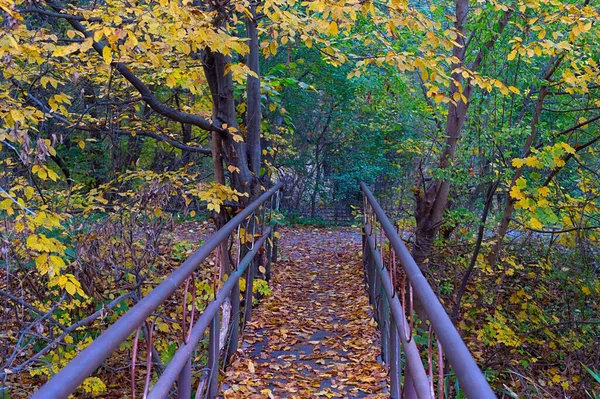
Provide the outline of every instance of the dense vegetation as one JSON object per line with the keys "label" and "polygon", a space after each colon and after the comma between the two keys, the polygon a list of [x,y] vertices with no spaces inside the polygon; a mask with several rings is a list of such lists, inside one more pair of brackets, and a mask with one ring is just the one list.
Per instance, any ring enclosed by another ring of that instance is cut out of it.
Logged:
{"label": "dense vegetation", "polygon": [[[593,0],[374,1],[295,0],[235,1],[60,1],[0,0],[0,223],[1,282],[0,391],[21,397],[59,369],[114,319],[125,312],[192,248],[173,243],[174,218],[204,221],[209,214],[217,227],[276,180],[285,183],[284,209],[308,217],[326,215],[346,219],[362,202],[357,182],[366,181],[405,229],[417,262],[428,275],[494,386],[508,397],[599,397],[600,325],[600,159],[600,5]],[[178,326],[164,317],[156,327],[165,334],[156,349],[165,363],[172,352],[168,337]],[[81,389],[93,395],[104,391],[108,382],[92,376]],[[210,299],[212,284],[209,272],[196,288]]]}

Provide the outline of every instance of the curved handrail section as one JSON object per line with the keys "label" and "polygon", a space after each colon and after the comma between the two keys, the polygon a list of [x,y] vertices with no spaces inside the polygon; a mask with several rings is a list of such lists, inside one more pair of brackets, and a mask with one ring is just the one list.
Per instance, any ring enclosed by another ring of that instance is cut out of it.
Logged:
{"label": "curved handrail section", "polygon": [[[89,376],[135,331],[173,294],[180,288],[204,260],[221,244],[227,241],[232,233],[245,222],[254,225],[257,211],[262,207],[264,220],[264,206],[281,188],[283,183],[278,183],[259,197],[234,217],[211,237],[178,268],[105,331],[43,386],[31,396],[31,399],[53,399],[66,398],[75,391],[84,380]],[[253,262],[254,258],[272,232],[271,226],[263,226],[260,237],[254,241],[254,233],[252,240],[252,247],[239,262],[237,269],[228,279],[213,301],[209,303],[201,316],[195,323],[187,342],[180,346],[158,382],[148,396],[152,398],[164,398],[179,377],[178,397],[189,399],[190,386],[180,386],[183,380],[188,384],[191,380],[189,363],[192,352],[202,337],[209,324],[217,325],[220,307],[223,302],[232,292],[242,274]],[[215,369],[213,380],[217,381],[218,373]],[[252,288],[250,279],[248,283]],[[216,363],[218,369],[218,357]]]}
{"label": "curved handrail section", "polygon": [[[393,281],[396,261],[402,269],[408,281],[410,291],[423,309],[438,340],[438,350],[443,352],[452,367],[462,389],[468,398],[477,399],[493,399],[495,395],[439,300],[399,236],[397,231],[365,183],[361,182],[360,186],[364,194],[365,210],[363,245],[363,264],[365,265],[371,300],[376,309],[375,313],[380,327],[388,323],[388,331],[382,331],[382,337],[386,334],[388,341],[381,344],[385,351],[384,358],[400,374],[398,348],[393,344],[397,341],[401,344],[406,356],[405,385],[403,390],[406,397],[416,397],[420,399],[436,397],[433,387],[433,375],[427,376],[418,352],[415,356],[414,339],[406,332],[410,327],[405,314],[406,304],[405,293],[399,296]],[[391,396],[402,391],[398,385],[401,380],[398,376],[391,375]],[[385,251],[384,238],[389,241],[389,253],[387,257],[381,254]],[[429,347],[429,369],[431,374],[433,360],[430,356],[433,348]],[[384,266],[385,261],[395,263],[391,268]],[[443,379],[443,371],[440,366],[439,378]],[[443,361],[440,355],[438,366],[442,365]],[[429,384],[429,390],[425,389],[425,384]],[[381,306],[384,301],[386,306]],[[438,394],[443,397],[443,392]]]}

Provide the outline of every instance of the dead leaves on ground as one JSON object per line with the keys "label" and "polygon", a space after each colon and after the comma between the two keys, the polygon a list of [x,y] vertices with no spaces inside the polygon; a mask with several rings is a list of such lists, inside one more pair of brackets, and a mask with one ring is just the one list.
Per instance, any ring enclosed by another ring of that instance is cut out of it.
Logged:
{"label": "dead leaves on ground", "polygon": [[370,315],[370,307],[364,287],[361,263],[358,254],[360,250],[360,236],[348,230],[305,229],[284,230],[280,262],[274,266],[272,283],[273,294],[262,302],[255,311],[244,335],[244,341],[236,359],[229,368],[222,384],[222,398],[305,398],[312,397],[335,398],[387,398],[387,370],[378,360],[380,351],[378,331]]}

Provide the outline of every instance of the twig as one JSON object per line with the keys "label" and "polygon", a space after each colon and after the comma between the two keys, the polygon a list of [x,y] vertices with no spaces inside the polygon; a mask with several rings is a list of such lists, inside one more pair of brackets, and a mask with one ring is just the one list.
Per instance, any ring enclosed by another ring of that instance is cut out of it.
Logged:
{"label": "twig", "polygon": [[0,378],[4,378],[8,374],[17,373],[28,367],[33,363],[37,361],[49,351],[62,341],[67,335],[78,328],[88,324],[104,314],[107,309],[111,310],[118,304],[125,299],[134,296],[136,292],[131,292],[118,297],[106,306],[100,309],[89,316],[70,326],[65,329],[62,334],[32,357],[18,366],[10,368],[5,368],[0,374]]}
{"label": "twig", "polygon": [[23,209],[28,213],[33,216],[36,216],[36,213],[23,205],[16,200],[6,191],[0,186],[0,193],[2,193],[9,199]]}

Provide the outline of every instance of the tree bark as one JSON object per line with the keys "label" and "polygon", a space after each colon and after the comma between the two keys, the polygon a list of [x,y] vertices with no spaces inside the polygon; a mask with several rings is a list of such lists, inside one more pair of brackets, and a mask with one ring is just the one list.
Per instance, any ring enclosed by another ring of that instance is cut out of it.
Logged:
{"label": "tree bark", "polygon": [[[423,190],[416,190],[416,203],[415,218],[417,223],[415,244],[413,251],[413,256],[416,262],[423,271],[427,269],[426,261],[430,255],[434,239],[437,234],[442,223],[442,217],[447,205],[450,188],[450,180],[433,181],[429,187],[425,187],[425,182],[422,173],[417,185],[423,185]],[[447,170],[455,157],[457,145],[466,117],[469,105],[471,89],[465,94],[466,101],[460,100],[449,103],[445,131],[446,138],[445,145],[439,164],[440,169]],[[458,68],[464,65],[466,47],[464,22],[466,22],[469,7],[468,0],[456,0],[456,17],[455,28],[459,34],[456,40],[458,44],[453,48],[453,56],[459,60],[459,64],[453,67]],[[459,92],[459,87],[462,83],[463,79],[459,72],[452,74],[453,81],[450,88],[450,98],[453,98],[454,94]]]}
{"label": "tree bark", "polygon": [[[251,71],[255,73],[257,77],[248,75],[247,80],[247,104],[246,121],[247,133],[246,138],[250,171],[254,175],[254,179],[258,179],[260,173],[261,161],[261,122],[262,120],[261,111],[259,53],[258,36],[256,17],[256,6],[252,4],[251,9],[251,17],[246,18],[246,25],[248,40],[249,50],[247,65]],[[254,195],[259,193],[252,190]]]}

